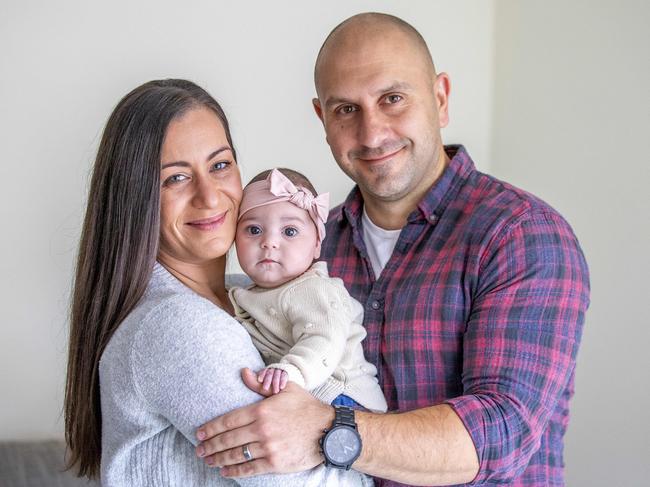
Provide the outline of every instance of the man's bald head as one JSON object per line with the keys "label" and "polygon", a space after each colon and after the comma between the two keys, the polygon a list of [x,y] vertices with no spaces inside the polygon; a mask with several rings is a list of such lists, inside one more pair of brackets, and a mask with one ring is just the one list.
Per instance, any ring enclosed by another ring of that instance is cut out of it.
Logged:
{"label": "man's bald head", "polygon": [[411,49],[419,52],[423,64],[430,72],[433,78],[435,74],[435,67],[428,47],[423,37],[414,27],[400,18],[388,14],[368,12],[355,15],[343,21],[332,30],[321,47],[316,60],[314,72],[314,81],[318,92],[321,72],[331,58],[352,49],[358,49],[363,45],[363,41],[370,42],[374,39],[385,39],[390,36],[395,36],[405,41]]}

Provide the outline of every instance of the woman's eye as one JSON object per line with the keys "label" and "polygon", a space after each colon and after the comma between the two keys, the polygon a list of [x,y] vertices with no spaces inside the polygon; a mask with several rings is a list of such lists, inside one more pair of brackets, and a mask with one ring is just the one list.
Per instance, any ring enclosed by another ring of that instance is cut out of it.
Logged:
{"label": "woman's eye", "polygon": [[175,174],[165,179],[164,184],[165,185],[173,185],[173,184],[181,182],[189,178],[186,175],[182,174]]}
{"label": "woman's eye", "polygon": [[218,171],[227,168],[230,164],[230,162],[228,161],[218,161],[220,162],[215,162],[212,166],[212,170]]}
{"label": "woman's eye", "polygon": [[290,237],[294,237],[298,234],[298,230],[296,228],[292,227],[288,227],[284,229],[284,232],[285,236]]}
{"label": "woman's eye", "polygon": [[258,235],[262,233],[262,229],[258,226],[254,225],[251,225],[246,228],[247,233],[248,233],[251,235]]}

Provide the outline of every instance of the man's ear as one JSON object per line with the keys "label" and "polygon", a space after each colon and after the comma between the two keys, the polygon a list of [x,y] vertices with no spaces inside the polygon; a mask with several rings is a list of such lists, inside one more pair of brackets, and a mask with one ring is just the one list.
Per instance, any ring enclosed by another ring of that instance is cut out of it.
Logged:
{"label": "man's ear", "polygon": [[449,122],[448,105],[451,88],[449,76],[445,73],[441,71],[436,77],[434,84],[434,96],[437,106],[439,123],[441,128],[443,128],[447,126]]}
{"label": "man's ear", "polygon": [[323,118],[322,109],[320,104],[320,100],[317,98],[313,98],[312,101],[313,107],[315,112],[319,119],[323,122]]}

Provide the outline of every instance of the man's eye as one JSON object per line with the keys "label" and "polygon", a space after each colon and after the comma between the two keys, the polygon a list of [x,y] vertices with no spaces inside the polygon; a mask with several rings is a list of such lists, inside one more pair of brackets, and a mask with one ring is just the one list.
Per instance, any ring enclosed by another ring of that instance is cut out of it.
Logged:
{"label": "man's eye", "polygon": [[251,235],[259,235],[262,233],[262,229],[258,226],[254,225],[251,225],[246,228],[247,233],[248,233]]}
{"label": "man's eye", "polygon": [[355,106],[351,105],[344,105],[338,108],[338,112],[342,114],[348,114],[352,113],[357,110]]}
{"label": "man's eye", "polygon": [[386,97],[386,101],[390,104],[392,104],[397,103],[403,99],[401,95],[396,94],[392,94],[387,96]]}
{"label": "man's eye", "polygon": [[292,227],[288,227],[284,229],[284,232],[285,236],[290,237],[294,237],[298,234],[298,230],[296,228]]}

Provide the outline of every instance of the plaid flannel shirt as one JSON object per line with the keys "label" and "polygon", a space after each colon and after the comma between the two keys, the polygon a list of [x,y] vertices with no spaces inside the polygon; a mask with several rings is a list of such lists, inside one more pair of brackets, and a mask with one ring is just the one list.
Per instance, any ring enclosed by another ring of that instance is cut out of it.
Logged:
{"label": "plaid flannel shirt", "polygon": [[[474,442],[480,464],[479,474],[470,485],[550,486],[563,484],[563,438],[568,422],[568,402],[573,393],[575,362],[590,294],[587,264],[569,224],[553,209],[534,196],[476,170],[463,146],[446,146],[450,164],[408,218],[388,263],[379,277],[375,278],[361,234],[362,197],[355,187],[344,203],[331,211],[321,257],[328,262],[331,275],[342,278],[352,296],[365,306],[364,326],[369,334],[364,342],[365,357],[378,368],[378,377],[391,411],[406,411],[443,403],[449,404],[462,420]],[[403,485],[377,478],[377,487]]]}

